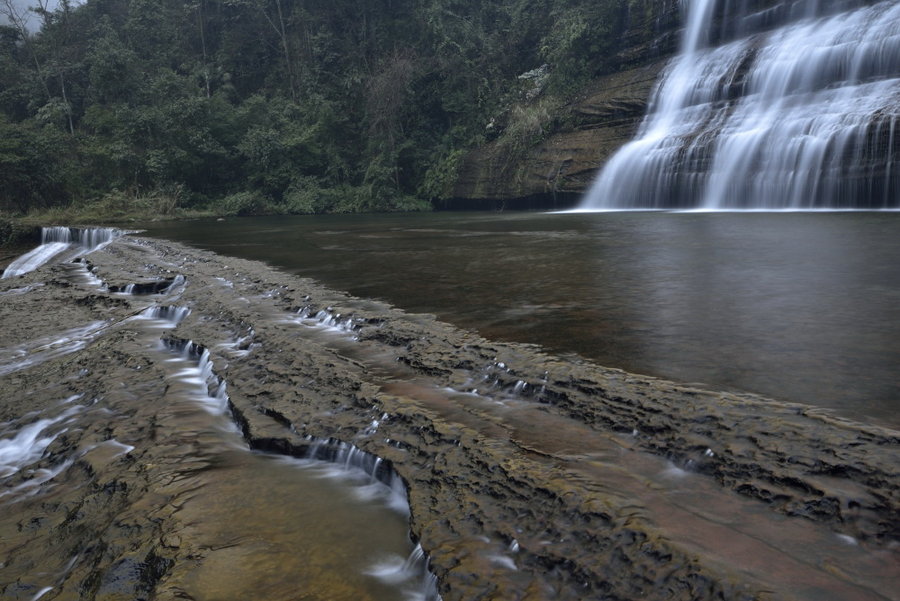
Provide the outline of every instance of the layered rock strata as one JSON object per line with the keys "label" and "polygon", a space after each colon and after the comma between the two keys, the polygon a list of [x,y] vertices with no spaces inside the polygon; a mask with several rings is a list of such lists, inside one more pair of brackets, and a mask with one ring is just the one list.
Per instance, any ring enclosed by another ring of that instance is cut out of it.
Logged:
{"label": "layered rock strata", "polygon": [[621,4],[618,26],[621,32],[614,55],[606,58],[605,70],[557,112],[563,116],[552,131],[545,132],[540,142],[513,156],[499,139],[470,151],[460,165],[456,179],[442,208],[484,209],[563,208],[572,207],[592,182],[598,170],[615,151],[632,139],[646,112],[651,93],[669,58],[675,54],[682,20],[680,3],[672,0],[630,0]]}
{"label": "layered rock strata", "polygon": [[[420,315],[410,315],[382,304],[353,298],[265,266],[159,241],[123,238],[77,263],[46,267],[0,283],[5,338],[0,373],[0,423],[59,409],[60,401],[126,418],[68,430],[51,442],[30,470],[3,477],[4,490],[30,492],[4,507],[0,525],[0,593],[4,598],[157,599],[193,598],[184,584],[212,552],[198,546],[185,505],[216,480],[222,463],[215,454],[197,454],[195,435],[172,430],[179,413],[166,401],[173,392],[159,359],[159,338],[170,348],[204,349],[226,387],[231,414],[251,448],[304,457],[312,446],[349,444],[376,457],[403,480],[408,491],[411,535],[427,554],[443,599],[752,599],[791,598],[890,599],[899,581],[900,433],[834,418],[821,410],[744,395],[717,393],[544,354],[532,346],[494,343]],[[120,293],[134,283],[157,293],[156,304],[182,307],[177,321],[154,341],[129,325],[148,299]],[[64,337],[79,343],[66,347],[57,334],[84,323],[96,325]]]}
{"label": "layered rock strata", "polygon": [[496,142],[473,150],[464,158],[452,191],[452,199],[446,203],[445,208],[502,208],[565,207],[573,204],[578,195],[588,188],[605,160],[633,137],[646,111],[651,92],[666,61],[657,61],[648,65],[630,69],[604,77],[594,83],[579,100],[565,110],[572,112],[576,125],[567,130],[554,133],[540,143],[527,149],[522,156],[511,157],[502,144]]}

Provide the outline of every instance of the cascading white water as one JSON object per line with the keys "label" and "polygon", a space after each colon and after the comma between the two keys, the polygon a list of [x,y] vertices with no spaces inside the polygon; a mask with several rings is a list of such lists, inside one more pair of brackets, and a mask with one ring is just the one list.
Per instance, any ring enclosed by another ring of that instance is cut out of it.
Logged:
{"label": "cascading white water", "polygon": [[890,0],[875,3],[862,0],[774,0],[761,9],[740,13],[726,0],[684,0],[688,16],[681,53],[670,65],[654,93],[649,112],[635,139],[617,152],[605,165],[579,208],[583,210],[648,209],[867,209],[900,208],[900,9],[900,3]]}
{"label": "cascading white water", "polygon": [[[353,471],[363,476],[363,483],[356,482],[354,489],[361,500],[376,502],[405,515],[409,515],[406,487],[399,475],[379,457],[348,443],[335,439],[319,439],[307,435],[306,440],[310,443],[306,453],[306,461],[282,456],[281,461],[288,465],[308,468],[316,464],[334,465],[338,472],[323,475],[338,476],[346,480],[353,479]],[[230,410],[226,381],[216,374],[209,350],[193,342],[169,339],[163,345],[179,353],[178,361],[187,361],[195,365],[177,372],[172,376],[200,391],[194,397],[207,412],[223,418]],[[417,545],[407,559],[389,557],[364,572],[395,588],[404,587],[405,598],[415,601],[441,601],[436,578],[429,569],[428,558],[421,546]],[[165,320],[174,325],[190,312],[180,307],[155,307],[144,311],[146,318]],[[233,421],[224,419],[220,424],[227,424],[223,429],[238,431]]]}
{"label": "cascading white water", "polygon": [[176,326],[188,316],[191,312],[188,307],[168,306],[152,306],[141,312],[141,315],[154,320],[160,320],[168,322],[166,325]]}
{"label": "cascading white water", "polygon": [[4,271],[0,279],[6,278],[31,272],[68,250],[74,249],[81,254],[97,250],[125,232],[111,228],[73,228],[56,226],[42,228],[42,236],[41,245],[13,261]]}

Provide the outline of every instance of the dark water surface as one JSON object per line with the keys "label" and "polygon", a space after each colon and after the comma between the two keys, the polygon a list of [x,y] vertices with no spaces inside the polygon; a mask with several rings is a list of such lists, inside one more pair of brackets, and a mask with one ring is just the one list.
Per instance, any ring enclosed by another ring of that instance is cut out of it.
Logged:
{"label": "dark water surface", "polygon": [[513,213],[438,213],[432,214],[252,218],[148,224],[148,234],[177,240],[225,254],[263,261],[361,297],[378,298],[412,312],[425,312],[493,339],[536,343],[556,353],[574,353],[602,364],[631,371],[833,408],[840,415],[900,429],[900,213],[637,213],[565,214]]}

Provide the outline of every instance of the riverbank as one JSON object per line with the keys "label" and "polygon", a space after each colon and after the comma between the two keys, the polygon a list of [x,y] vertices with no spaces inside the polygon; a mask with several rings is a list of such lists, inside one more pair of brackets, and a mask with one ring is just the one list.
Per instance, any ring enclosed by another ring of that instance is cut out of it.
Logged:
{"label": "riverbank", "polygon": [[[0,583],[6,596],[28,598],[48,587],[45,599],[176,598],[191,586],[190,573],[207,565],[229,570],[223,552],[267,571],[266,553],[239,539],[227,548],[204,548],[189,517],[204,514],[202,490],[220,477],[222,467],[215,453],[196,461],[196,439],[173,436],[165,400],[170,391],[158,344],[202,359],[226,387],[231,414],[251,448],[293,456],[335,457],[350,447],[379,458],[374,476],[396,473],[408,489],[410,533],[427,553],[443,599],[753,599],[757,598],[892,599],[898,589],[899,433],[835,418],[822,410],[745,395],[723,394],[550,356],[528,345],[494,343],[421,315],[410,315],[380,303],[353,298],[254,262],[229,258],[163,241],[127,237],[89,255],[84,262],[51,266],[0,282],[0,316],[6,332],[0,370],[0,423],[16,433],[50,413],[69,426],[19,469],[1,477],[14,511],[3,511]],[[133,319],[154,306],[184,318],[147,337]],[[102,409],[124,418],[80,424],[78,414]],[[257,488],[234,493],[255,497],[265,492]],[[340,598],[327,591],[309,598]],[[207,598],[194,587],[191,598]]]}
{"label": "riverbank", "polygon": [[[117,197],[113,199],[106,198],[90,203],[33,210],[25,214],[0,214],[0,233],[11,228],[24,232],[39,230],[40,226],[50,223],[74,225],[93,225],[120,226],[138,222],[148,222],[166,220],[198,219],[220,217],[230,215],[224,206],[218,210],[211,208],[186,208],[174,206],[161,206],[157,203],[143,202],[139,199]],[[0,236],[0,248],[11,243]]]}

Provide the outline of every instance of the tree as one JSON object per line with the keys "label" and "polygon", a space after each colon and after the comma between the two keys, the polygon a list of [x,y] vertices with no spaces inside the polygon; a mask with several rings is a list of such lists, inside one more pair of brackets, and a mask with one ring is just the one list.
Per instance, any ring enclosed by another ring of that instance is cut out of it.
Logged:
{"label": "tree", "polygon": [[36,206],[51,206],[57,198],[65,197],[65,162],[62,153],[66,146],[65,141],[58,138],[64,134],[50,128],[40,128],[10,123],[0,114],[0,209],[24,212]]}
{"label": "tree", "polygon": [[[562,121],[554,113],[589,75],[612,66],[623,7],[651,4],[640,0],[328,0],[91,0],[87,2],[37,0],[33,11],[21,11],[17,0],[0,0],[0,15],[6,15],[11,25],[0,28],[0,109],[9,138],[4,148],[5,190],[17,190],[32,207],[103,195],[114,189],[137,195],[163,189],[182,189],[181,201],[197,203],[227,196],[244,212],[278,204],[287,210],[374,210],[410,206],[413,194],[432,199],[445,193],[465,152],[488,139],[514,140],[522,152]],[[542,74],[541,94],[526,99],[519,75],[539,69]],[[52,158],[42,163],[30,148],[44,148]],[[36,33],[28,20],[39,16],[41,27]],[[57,152],[47,141],[66,139]],[[26,164],[35,169],[33,179],[21,170]]]}
{"label": "tree", "polygon": [[17,31],[22,44],[34,65],[36,79],[43,89],[46,95],[46,100],[50,100],[52,96],[44,74],[44,68],[33,47],[31,34],[28,28],[28,14],[27,10],[19,8],[12,0],[2,0],[2,5],[0,5],[0,12]]}
{"label": "tree", "polygon": [[35,0],[37,6],[32,10],[42,18],[42,29],[46,30],[55,25],[59,26],[61,30],[60,35],[46,37],[49,43],[50,52],[49,63],[49,75],[58,80],[63,106],[66,114],[69,132],[74,136],[75,131],[72,107],[68,97],[65,73],[66,69],[66,62],[63,56],[63,48],[67,45],[69,36],[68,32],[69,14],[71,10],[70,0],[60,0],[56,11],[51,11],[49,7],[49,0]]}
{"label": "tree", "polygon": [[256,10],[264,19],[272,31],[276,34],[282,55],[290,93],[292,99],[297,101],[297,83],[295,75],[295,69],[288,29],[288,17],[284,3],[280,0],[224,0],[228,6],[250,7]]}

